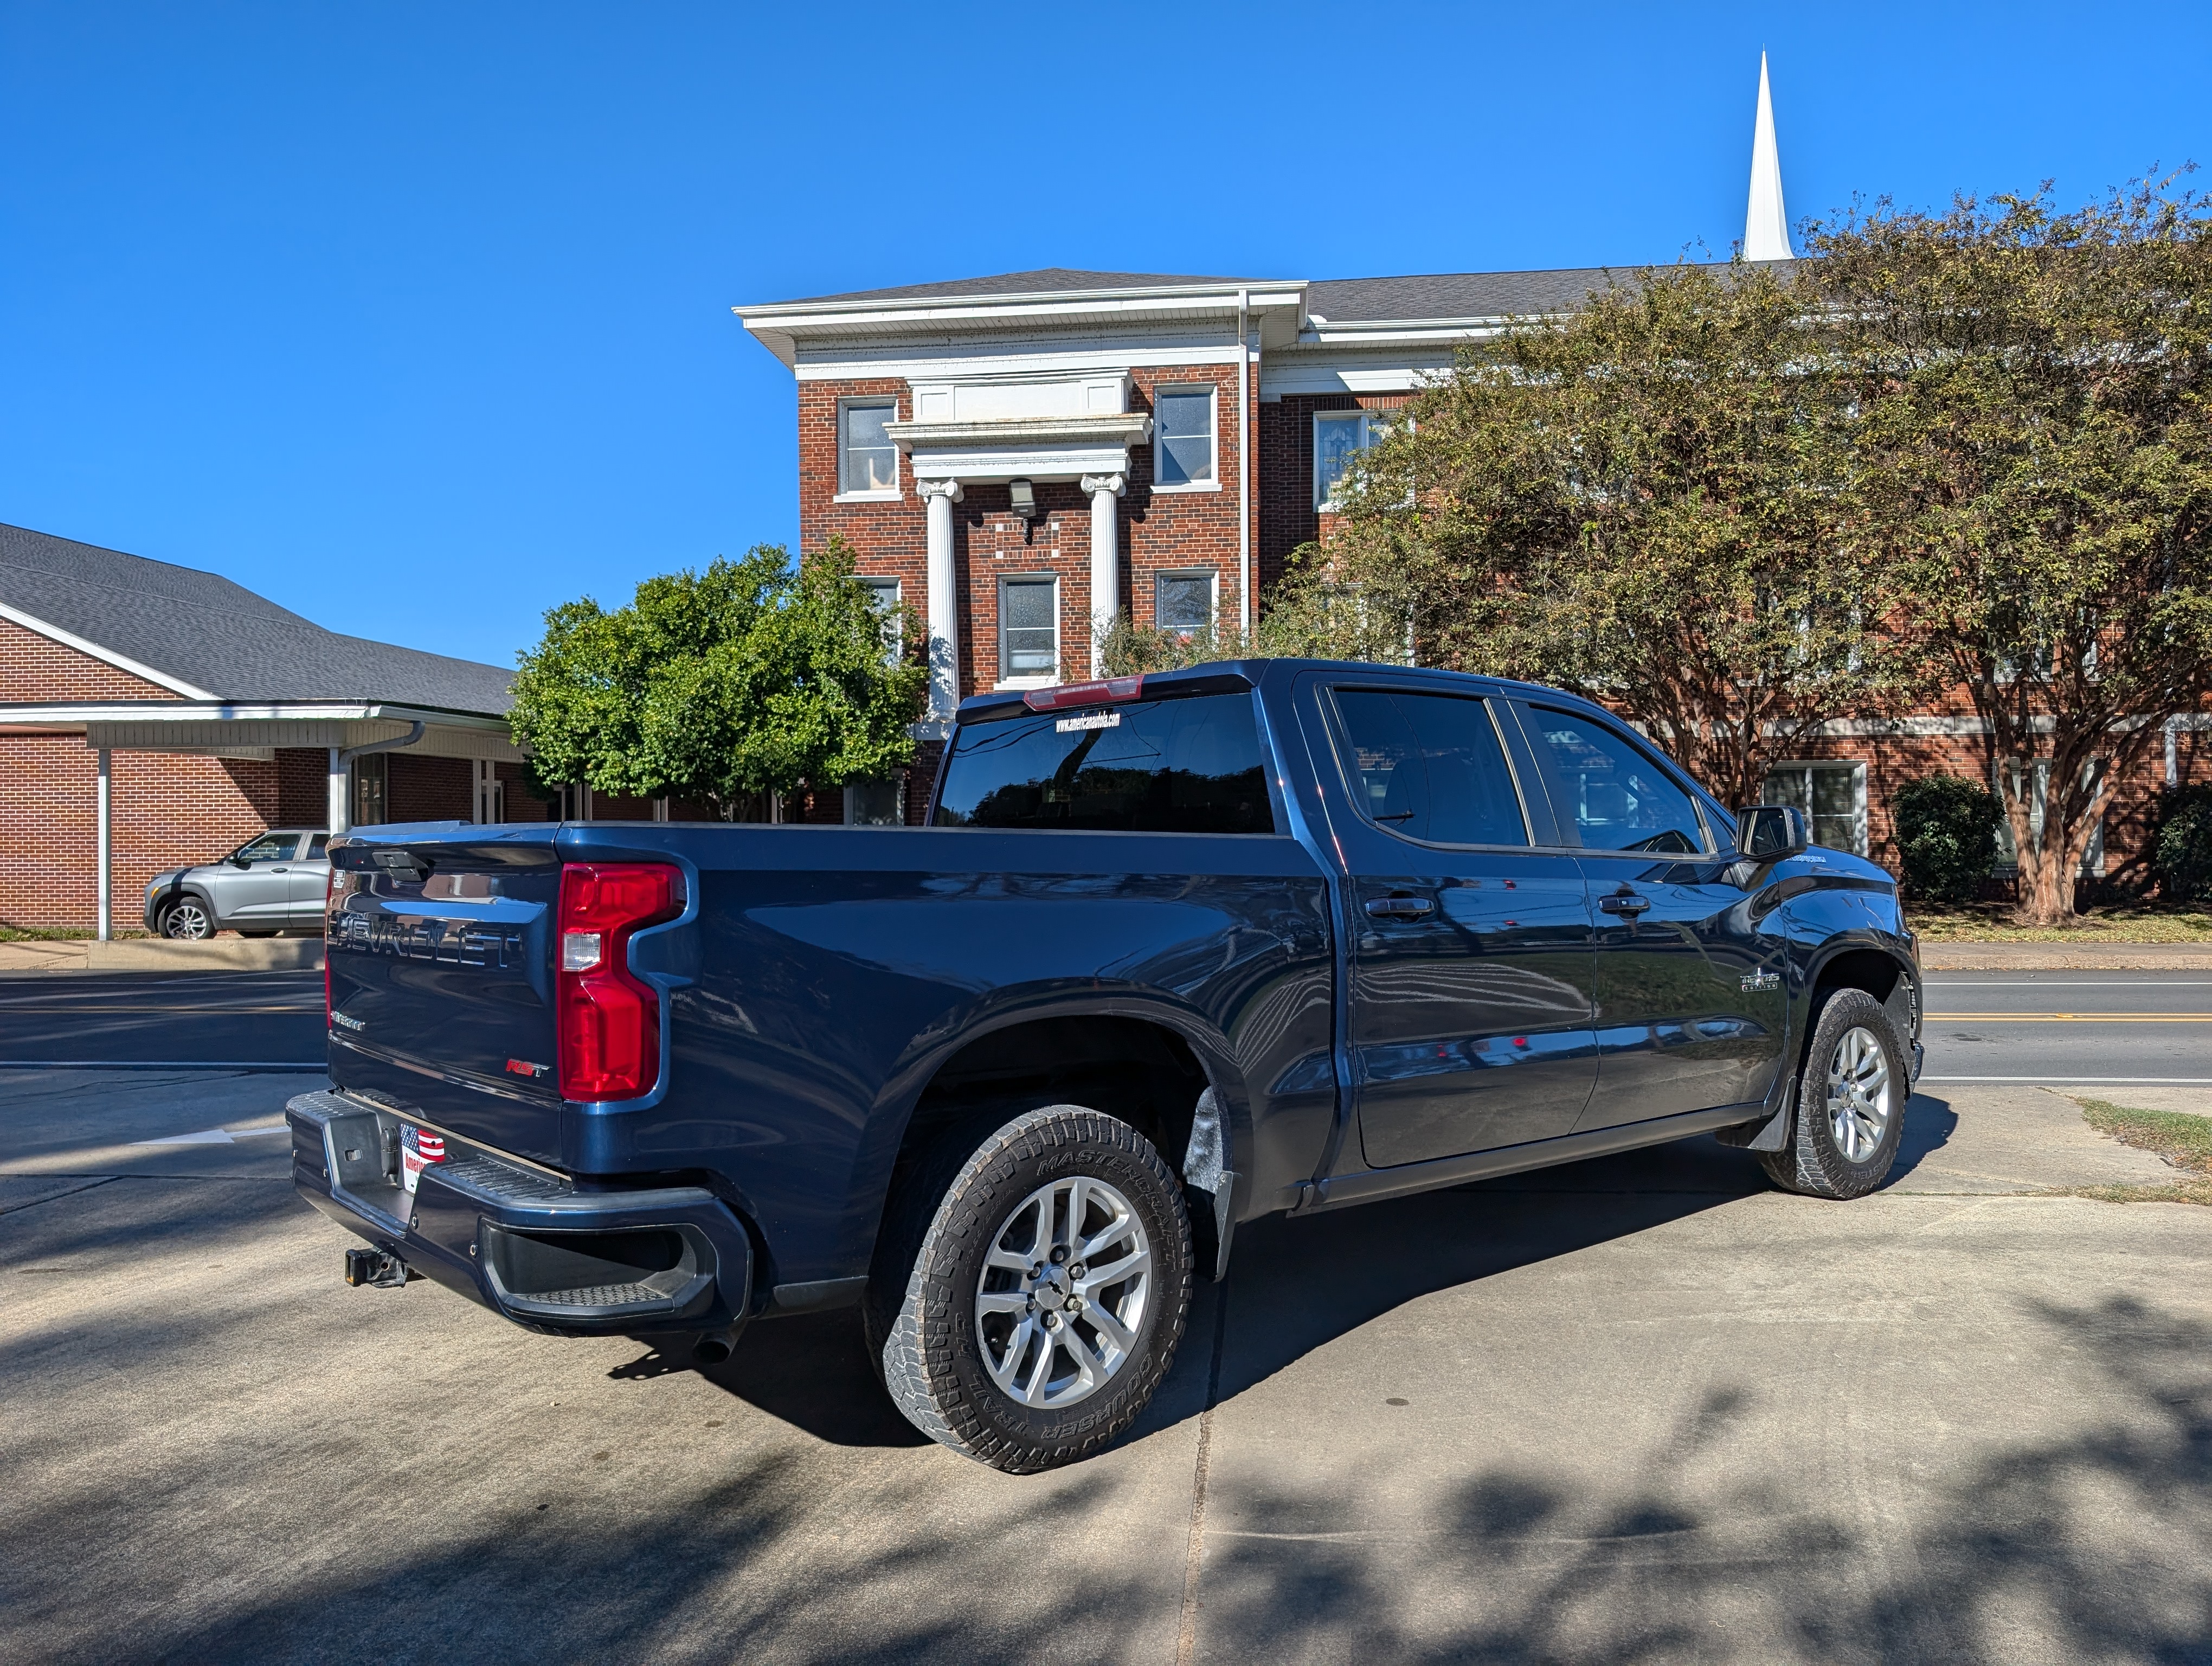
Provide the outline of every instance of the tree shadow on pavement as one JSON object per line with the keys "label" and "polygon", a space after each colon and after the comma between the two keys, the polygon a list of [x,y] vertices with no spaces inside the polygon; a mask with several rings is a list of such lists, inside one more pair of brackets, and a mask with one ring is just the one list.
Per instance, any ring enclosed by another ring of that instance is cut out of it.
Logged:
{"label": "tree shadow on pavement", "polygon": [[[1613,1453],[1602,1486],[1578,1485],[1535,1465],[1500,1461],[1447,1491],[1442,1508],[1379,1533],[1351,1500],[1215,1483],[1211,1493],[1200,1652],[1275,1662],[1346,1660],[1565,1662],[1735,1659],[1954,1663],[2212,1662],[2212,1329],[2197,1319],[2118,1297],[2077,1307],[2031,1303],[2023,1316],[2045,1349],[2093,1362],[2103,1374],[2101,1414],[2092,1427],[2057,1439],[1981,1443],[1980,1454],[1930,1483],[1904,1488],[1905,1508],[1881,1510],[1863,1493],[1866,1464],[1910,1463],[1913,1417],[1856,1420],[1815,1407],[1799,1460],[1778,1466],[1752,1462],[1736,1426],[1798,1414],[1746,1385],[1714,1388],[1684,1426],[1648,1449]],[[1863,1457],[1834,1450],[1846,1438],[1879,1444]],[[1243,1523],[1295,1524],[1291,1532],[1239,1530]]]}

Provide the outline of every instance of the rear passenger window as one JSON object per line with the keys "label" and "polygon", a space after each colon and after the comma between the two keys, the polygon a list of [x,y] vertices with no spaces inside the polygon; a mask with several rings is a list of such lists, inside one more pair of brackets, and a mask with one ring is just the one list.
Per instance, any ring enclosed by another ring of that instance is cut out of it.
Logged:
{"label": "rear passenger window", "polygon": [[1088,713],[1036,714],[958,727],[933,823],[937,826],[1171,832],[1270,834],[1275,831],[1250,694],[1224,693],[1109,707]]}
{"label": "rear passenger window", "polygon": [[319,833],[312,836],[306,859],[312,860],[326,860],[329,835]]}
{"label": "rear passenger window", "polygon": [[1590,849],[1689,854],[1706,849],[1701,824],[1691,800],[1643,751],[1601,724],[1560,711],[1529,708],[1536,745],[1547,754],[1554,783],[1561,788],[1581,845]]}
{"label": "rear passenger window", "polygon": [[1339,690],[1334,697],[1352,745],[1365,811],[1375,822],[1413,838],[1445,844],[1527,846],[1530,838],[1494,723],[1483,700],[1462,696],[1367,690]]}

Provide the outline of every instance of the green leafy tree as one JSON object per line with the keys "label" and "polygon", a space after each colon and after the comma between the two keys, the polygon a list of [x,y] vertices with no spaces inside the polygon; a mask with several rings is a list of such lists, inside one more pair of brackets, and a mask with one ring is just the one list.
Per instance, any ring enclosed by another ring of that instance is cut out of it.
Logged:
{"label": "green leafy tree", "polygon": [[1340,583],[1409,612],[1420,662],[1559,684],[1601,700],[1640,723],[1728,803],[1756,802],[1770,763],[1797,753],[1826,720],[1888,709],[1909,698],[1913,664],[1875,629],[1895,601],[1849,491],[1853,391],[1828,373],[1818,313],[1802,279],[1771,267],[1741,265],[1657,269],[1598,292],[1571,315],[1518,325],[1498,341],[1464,351],[1449,376],[1419,395],[1340,489],[1345,516],[1328,552]]}
{"label": "green leafy tree", "polygon": [[2139,184],[2073,213],[2056,210],[2048,194],[1959,201],[1942,215],[1877,209],[1812,231],[1807,270],[1856,385],[1853,498],[1863,507],[1862,537],[1881,539],[1906,575],[1911,605],[1894,622],[1980,719],[2021,864],[2020,915],[2030,923],[2053,924],[2074,913],[2074,882],[2114,781],[2140,764],[2169,714],[2196,710],[2212,685],[2212,441],[2206,404],[2212,337],[2212,216],[2203,197],[2172,194],[2169,185]]}
{"label": "green leafy tree", "polygon": [[682,796],[714,802],[725,814],[746,797],[880,777],[908,762],[927,676],[911,617],[902,608],[884,614],[871,589],[854,581],[851,551],[837,541],[794,566],[782,546],[757,545],[744,557],[643,581],[629,605],[609,612],[587,598],[550,611],[541,644],[520,656],[511,722],[541,788],[580,782],[610,794]]}

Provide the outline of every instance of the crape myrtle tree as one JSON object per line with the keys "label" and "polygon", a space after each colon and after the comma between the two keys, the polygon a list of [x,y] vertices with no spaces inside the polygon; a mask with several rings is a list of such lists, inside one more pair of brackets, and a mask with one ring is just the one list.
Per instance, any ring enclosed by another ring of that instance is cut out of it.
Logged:
{"label": "crape myrtle tree", "polygon": [[712,802],[726,818],[747,798],[880,777],[909,761],[927,675],[913,622],[904,608],[882,611],[872,590],[855,581],[851,551],[837,541],[794,564],[782,546],[758,544],[742,558],[645,580],[629,605],[607,611],[587,598],[549,611],[543,641],[520,656],[511,722],[540,791],[578,782],[611,794],[681,797]]}
{"label": "crape myrtle tree", "polygon": [[1340,489],[1344,514],[1326,553],[1339,579],[1409,612],[1420,662],[1557,684],[1601,700],[1645,728],[1728,804],[1757,802],[1770,763],[1797,754],[1825,720],[1887,709],[1909,697],[1911,661],[1875,628],[1897,599],[1850,490],[1851,390],[1832,374],[1815,304],[1801,272],[1741,264],[1652,269],[1601,291],[1565,317],[1525,322],[1461,355],[1453,371],[1413,398]]}
{"label": "crape myrtle tree", "polygon": [[1853,497],[1863,507],[1858,537],[1882,540],[1912,599],[1895,623],[1948,683],[1972,702],[2019,858],[2021,917],[2044,925],[2073,914],[2075,878],[2114,781],[2141,764],[2169,715],[2197,710],[2212,676],[2212,446],[2206,403],[2212,330],[2212,221],[2202,196],[2174,193],[2171,182],[2136,184],[2072,213],[2056,210],[2049,193],[1956,202],[1941,215],[1877,209],[1810,229],[1807,269],[1856,386]]}

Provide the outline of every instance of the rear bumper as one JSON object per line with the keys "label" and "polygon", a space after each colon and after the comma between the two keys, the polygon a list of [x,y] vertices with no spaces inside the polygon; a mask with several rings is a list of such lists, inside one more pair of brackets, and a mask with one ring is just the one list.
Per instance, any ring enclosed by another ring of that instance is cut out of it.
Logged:
{"label": "rear bumper", "polygon": [[531,1329],[561,1335],[605,1335],[650,1330],[729,1329],[744,1322],[751,1294],[753,1249],[744,1223],[712,1192],[695,1186],[594,1192],[447,1135],[447,1159],[424,1168],[411,1197],[393,1179],[404,1118],[391,1110],[329,1091],[295,1097],[287,1105],[295,1185],[305,1200],[354,1232],[433,1280]]}

